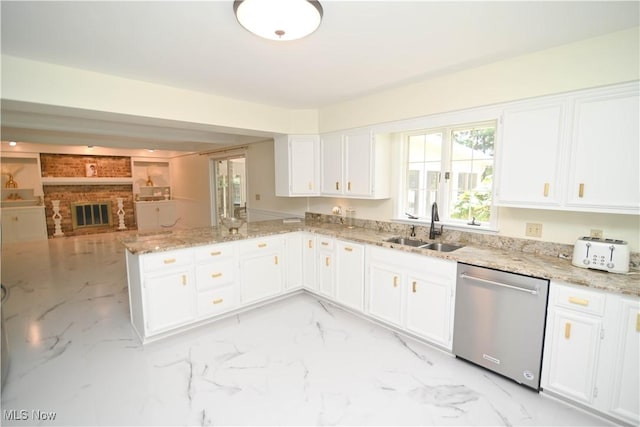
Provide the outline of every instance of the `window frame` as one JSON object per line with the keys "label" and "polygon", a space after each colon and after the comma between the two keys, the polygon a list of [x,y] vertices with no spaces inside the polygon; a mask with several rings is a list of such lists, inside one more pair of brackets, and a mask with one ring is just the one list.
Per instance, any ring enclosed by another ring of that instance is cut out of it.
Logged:
{"label": "window frame", "polygon": [[[498,207],[495,203],[497,152],[499,125],[499,118],[488,118],[483,120],[452,123],[441,123],[437,126],[425,127],[400,133],[400,171],[398,183],[399,189],[399,194],[396,212],[396,221],[412,223],[431,223],[430,211],[425,216],[414,219],[409,218],[405,211],[407,205],[409,158],[409,138],[413,136],[439,133],[443,134],[440,161],[441,167],[436,199],[439,209],[440,220],[437,224],[447,226],[448,228],[484,231],[498,231]],[[452,172],[453,143],[452,139],[453,132],[484,127],[493,127],[495,131],[493,151],[493,177],[491,185],[491,194],[490,221],[482,222],[480,226],[468,224],[468,220],[459,220],[451,218],[450,202],[452,197],[452,179],[443,179],[445,172]]]}

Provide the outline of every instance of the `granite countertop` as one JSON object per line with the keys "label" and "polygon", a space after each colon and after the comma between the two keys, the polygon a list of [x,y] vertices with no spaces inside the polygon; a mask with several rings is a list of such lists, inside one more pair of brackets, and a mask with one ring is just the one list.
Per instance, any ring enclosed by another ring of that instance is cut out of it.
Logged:
{"label": "granite countertop", "polygon": [[254,238],[299,231],[305,231],[352,241],[450,260],[522,274],[575,284],[617,293],[640,296],[640,273],[632,270],[629,274],[616,274],[585,269],[572,266],[570,259],[486,247],[466,246],[452,252],[441,252],[385,242],[386,239],[397,236],[393,233],[358,227],[349,230],[345,225],[310,222],[284,223],[280,220],[249,223],[242,226],[237,234],[232,234],[221,227],[212,227],[144,233],[126,233],[120,240],[132,254],[143,254]]}

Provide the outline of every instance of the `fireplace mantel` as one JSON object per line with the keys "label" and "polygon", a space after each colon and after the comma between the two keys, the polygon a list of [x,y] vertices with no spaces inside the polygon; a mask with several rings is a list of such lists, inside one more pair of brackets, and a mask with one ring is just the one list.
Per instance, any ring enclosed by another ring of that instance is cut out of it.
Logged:
{"label": "fireplace mantel", "polygon": [[42,182],[43,186],[52,185],[110,185],[133,184],[133,177],[42,177]]}

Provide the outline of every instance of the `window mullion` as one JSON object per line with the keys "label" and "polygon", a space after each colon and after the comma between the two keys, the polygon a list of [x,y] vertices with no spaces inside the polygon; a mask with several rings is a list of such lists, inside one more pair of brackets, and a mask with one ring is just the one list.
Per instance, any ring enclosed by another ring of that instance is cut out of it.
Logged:
{"label": "window mullion", "polygon": [[443,136],[442,144],[441,177],[440,188],[439,186],[438,204],[439,216],[441,221],[449,220],[450,216],[449,210],[450,192],[450,187],[451,179],[445,179],[447,172],[451,173],[451,161],[452,155],[451,151],[452,147],[451,138],[451,128],[446,128],[442,130]]}

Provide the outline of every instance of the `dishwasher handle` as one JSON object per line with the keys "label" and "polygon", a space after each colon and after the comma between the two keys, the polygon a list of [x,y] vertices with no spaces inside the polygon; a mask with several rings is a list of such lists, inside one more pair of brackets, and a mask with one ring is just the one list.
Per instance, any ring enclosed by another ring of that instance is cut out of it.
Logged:
{"label": "dishwasher handle", "polygon": [[461,273],[460,276],[462,278],[476,281],[501,287],[503,287],[531,294],[532,295],[537,295],[539,290],[535,289],[528,289],[503,283],[490,280],[476,277],[468,275],[464,273]]}

